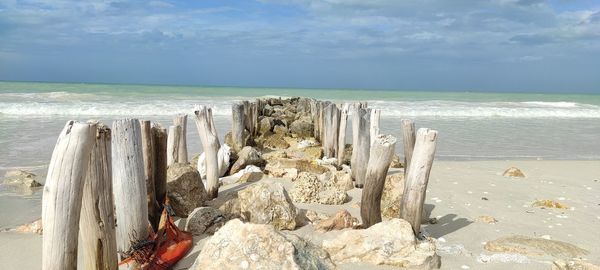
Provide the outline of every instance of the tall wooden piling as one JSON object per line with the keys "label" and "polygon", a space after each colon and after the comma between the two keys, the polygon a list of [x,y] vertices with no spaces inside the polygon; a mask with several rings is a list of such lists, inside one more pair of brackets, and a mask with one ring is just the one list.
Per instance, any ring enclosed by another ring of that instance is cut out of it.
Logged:
{"label": "tall wooden piling", "polygon": [[153,172],[154,186],[156,199],[159,205],[162,209],[166,195],[167,167],[167,133],[166,129],[159,124],[153,121],[152,126],[152,132],[154,147],[154,159],[153,166],[154,164]]}
{"label": "tall wooden piling", "polygon": [[245,127],[246,116],[245,115],[245,108],[244,103],[233,103],[232,106],[232,141],[233,145],[231,146],[235,153],[239,152],[244,146],[244,138],[243,134]]}
{"label": "tall wooden piling", "polygon": [[395,150],[396,139],[394,136],[381,134],[376,136],[374,142],[371,146],[369,159],[366,171],[365,182],[361,200],[361,216],[364,228],[367,228],[377,223],[381,222],[381,199],[386,176]]}
{"label": "tall wooden piling", "polygon": [[324,155],[327,157],[332,158],[337,157],[338,145],[339,136],[338,135],[339,129],[340,115],[340,111],[335,103],[329,103],[324,110],[323,121],[324,119],[324,137],[323,141]]}
{"label": "tall wooden piling", "polygon": [[360,108],[355,111],[355,119],[353,119],[356,124],[353,128],[353,131],[357,133],[357,140],[354,146],[352,156],[351,167],[352,176],[355,181],[355,187],[362,188],[365,181],[366,169],[370,154],[370,109],[364,108]]}
{"label": "tall wooden piling", "polygon": [[348,113],[349,112],[350,104],[348,103],[344,103],[341,110],[340,116],[338,136],[337,149],[337,163],[339,167],[343,164],[345,156],[345,147],[347,123]]}
{"label": "tall wooden piling", "polygon": [[400,217],[406,220],[411,224],[415,234],[419,235],[423,208],[430,171],[433,163],[436,146],[437,131],[424,128],[422,128],[417,131],[415,147],[413,153],[410,166],[406,180],[404,191],[401,202],[400,211]]}
{"label": "tall wooden piling", "polygon": [[188,163],[187,139],[187,114],[178,114],[173,120],[173,124],[176,126],[180,126],[181,128],[181,132],[178,146],[178,150],[177,155],[178,155],[177,162],[180,163]]}
{"label": "tall wooden piling", "polygon": [[194,111],[196,127],[200,137],[205,156],[206,167],[207,191],[210,200],[218,197],[219,179],[218,160],[217,154],[220,146],[218,140],[216,129],[213,122],[211,109],[204,106],[198,106]]}
{"label": "tall wooden piling", "polygon": [[73,270],[77,269],[78,236],[83,193],[85,179],[89,164],[92,149],[95,143],[96,124],[69,121],[62,130],[55,146],[49,166],[46,180],[43,191],[42,206],[42,222],[44,227],[42,255],[42,270]]}
{"label": "tall wooden piling", "polygon": [[182,131],[181,126],[175,125],[169,127],[169,131],[167,143],[167,165],[169,166],[175,163],[179,163],[179,145],[181,137],[181,133]]}
{"label": "tall wooden piling", "polygon": [[403,137],[404,155],[404,172],[405,180],[409,169],[415,144],[415,125],[414,121],[407,119],[401,119]]}
{"label": "tall wooden piling", "polygon": [[381,111],[378,109],[373,109],[371,110],[370,127],[370,136],[371,142],[369,143],[373,144],[376,138],[380,131],[380,115]]}
{"label": "tall wooden piling", "polygon": [[[155,154],[151,121],[145,120],[147,121],[141,121],[141,132],[144,166],[144,173],[147,191],[148,217],[155,231],[157,230],[160,217],[160,207],[157,202],[155,192],[155,187],[154,170],[156,166],[154,164],[156,158]],[[180,146],[178,150],[182,150]]]}
{"label": "tall wooden piling", "polygon": [[110,129],[99,123],[95,139],[95,143],[92,149],[84,187],[81,212],[80,231],[80,236],[82,248],[82,255],[84,262],[84,268],[92,270],[116,270],[118,262],[116,240],[113,194],[112,183],[111,146],[111,140]]}
{"label": "tall wooden piling", "polygon": [[120,253],[129,251],[132,245],[144,240],[149,236],[148,229],[148,214],[147,191],[144,171],[143,148],[142,144],[140,122],[136,119],[125,119],[114,121],[112,129],[112,138],[111,142],[112,146],[113,191],[115,204],[115,209],[117,224],[117,249]]}

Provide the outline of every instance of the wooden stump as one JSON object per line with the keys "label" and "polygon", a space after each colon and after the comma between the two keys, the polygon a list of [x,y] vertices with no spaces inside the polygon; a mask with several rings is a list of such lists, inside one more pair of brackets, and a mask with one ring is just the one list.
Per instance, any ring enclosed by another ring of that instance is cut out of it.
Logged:
{"label": "wooden stump", "polygon": [[113,189],[117,227],[117,249],[120,253],[129,251],[132,245],[144,240],[149,236],[148,229],[148,215],[147,192],[144,170],[143,151],[141,137],[140,122],[136,119],[125,119],[114,121],[112,131],[112,149]]}
{"label": "wooden stump", "polygon": [[155,192],[155,183],[154,174],[155,164],[154,166],[155,158],[155,154],[151,121],[141,121],[141,132],[144,166],[144,174],[147,191],[148,218],[154,230],[157,231],[159,220],[160,222],[160,207],[157,202]]}
{"label": "wooden stump", "polygon": [[243,103],[233,103],[232,106],[232,141],[233,145],[231,146],[234,152],[238,152],[245,146],[244,141],[243,132],[245,128],[245,119],[246,119],[244,111],[245,111]]}
{"label": "wooden stump", "polygon": [[180,163],[188,163],[187,139],[187,114],[179,114],[173,119],[173,123],[175,126],[179,126],[181,127],[181,131],[177,154],[178,154],[177,162]]}
{"label": "wooden stump", "polygon": [[42,208],[42,221],[44,228],[43,241],[42,270],[73,270],[77,269],[78,236],[83,192],[85,179],[89,164],[92,149],[95,143],[96,125],[69,121],[61,132],[56,143],[49,166],[46,180],[43,191]]}
{"label": "wooden stump", "polygon": [[381,111],[378,109],[373,109],[371,110],[370,127],[370,136],[371,142],[369,143],[373,144],[376,138],[380,131],[380,115]]}
{"label": "wooden stump", "polygon": [[338,139],[337,146],[338,144],[337,153],[337,161],[338,167],[342,165],[344,160],[346,139],[346,135],[347,121],[350,103],[344,103],[342,108],[341,110],[338,135]]}
{"label": "wooden stump", "polygon": [[156,199],[160,207],[160,210],[162,210],[162,205],[164,204],[167,190],[166,186],[167,176],[167,131],[159,124],[153,121],[152,126],[152,132],[154,147],[154,163],[153,174],[155,193]]}
{"label": "wooden stump", "polygon": [[400,207],[400,217],[410,223],[416,235],[419,235],[423,208],[423,204],[426,196],[426,190],[433,161],[436,147],[437,131],[423,128],[417,131],[416,141],[411,163],[407,177]]}
{"label": "wooden stump", "polygon": [[204,106],[198,106],[194,112],[196,125],[201,141],[205,155],[207,187],[207,192],[210,200],[218,197],[219,178],[218,159],[217,154],[220,146],[219,144],[217,135],[212,118],[212,114],[211,109],[207,108]]}
{"label": "wooden stump", "polygon": [[340,112],[336,104],[330,103],[324,110],[324,116],[323,114],[324,124],[324,137],[323,141],[324,155],[327,157],[332,158],[337,157],[338,144],[339,136],[338,138],[340,116]]}
{"label": "wooden stump", "polygon": [[404,172],[405,180],[408,173],[414,148],[415,142],[415,124],[413,120],[406,119],[401,120],[403,136],[404,156],[405,156],[404,161]]}
{"label": "wooden stump", "polygon": [[396,138],[390,135],[385,135],[381,134],[376,137],[373,144],[371,145],[370,156],[367,167],[365,179],[365,183],[361,199],[361,216],[364,228],[367,228],[377,223],[381,222],[381,199],[386,176],[395,150]]}
{"label": "wooden stump", "polygon": [[118,262],[116,240],[113,194],[112,184],[111,155],[111,141],[110,129],[102,124],[98,124],[98,128],[94,145],[92,149],[86,177],[82,202],[80,228],[80,236],[82,248],[82,255],[84,262],[85,269],[98,270],[116,270]]}
{"label": "wooden stump", "polygon": [[175,163],[179,163],[179,144],[181,137],[181,131],[182,133],[181,127],[176,125],[177,126],[171,126],[169,127],[169,131],[167,145],[167,166],[169,166]]}
{"label": "wooden stump", "polygon": [[370,154],[370,109],[360,108],[355,111],[354,121],[358,123],[353,128],[357,135],[357,141],[354,145],[352,156],[351,169],[352,175],[355,182],[355,187],[362,188],[365,181],[366,169]]}

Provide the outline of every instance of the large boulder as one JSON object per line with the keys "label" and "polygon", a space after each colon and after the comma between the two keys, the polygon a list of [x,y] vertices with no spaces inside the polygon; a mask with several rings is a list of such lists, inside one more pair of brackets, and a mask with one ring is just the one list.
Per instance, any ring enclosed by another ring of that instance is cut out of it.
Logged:
{"label": "large boulder", "polygon": [[193,210],[188,216],[186,220],[184,230],[189,232],[197,236],[204,234],[213,234],[221,227],[226,223],[226,219],[223,213],[219,210],[214,208],[208,207],[200,207]]}
{"label": "large boulder", "polygon": [[294,188],[291,193],[291,197],[294,202],[307,203],[317,203],[333,205],[337,205],[345,203],[347,201],[348,197],[347,193],[343,190],[338,188],[334,185],[331,185],[330,182],[325,183],[319,180],[317,176],[307,172],[301,172],[295,180],[294,183]]}
{"label": "large boulder", "polygon": [[15,185],[23,187],[39,187],[43,185],[35,179],[36,175],[33,173],[22,170],[12,170],[14,171],[9,171],[5,173],[4,180],[4,184],[9,185]]}
{"label": "large boulder", "polygon": [[334,239],[328,240],[324,240],[322,246],[332,257],[335,263],[343,263],[364,262],[379,265],[388,265],[398,267],[404,267],[414,269],[435,269],[440,267],[440,258],[435,251],[435,245],[429,241],[419,242],[415,237],[411,226],[407,221],[400,219],[393,219],[378,223],[367,229],[361,230],[348,230],[344,231]]}
{"label": "large boulder", "polygon": [[272,224],[276,229],[283,230],[293,230],[296,226],[295,218],[296,220],[297,211],[287,192],[281,183],[263,180],[238,192],[238,198],[241,215],[243,219],[253,223],[266,224]]}
{"label": "large boulder", "polygon": [[276,169],[282,169],[293,168],[298,170],[298,172],[307,172],[315,174],[321,174],[330,171],[328,168],[303,159],[283,159],[273,159],[268,162],[265,168],[268,171]]}
{"label": "large boulder", "polygon": [[270,225],[253,224],[243,223],[238,218],[228,222],[207,241],[190,270],[217,269],[299,269],[334,269],[335,266],[325,251],[292,234],[285,234],[276,230]]}
{"label": "large boulder", "polygon": [[259,134],[265,135],[271,133],[273,129],[273,118],[271,117],[263,117],[259,122],[259,126],[258,128]]}
{"label": "large boulder", "polygon": [[396,172],[398,173],[391,174],[386,177],[382,194],[381,203],[382,216],[389,218],[395,218],[401,216],[399,215],[401,200],[403,194],[405,182],[404,176],[402,172]]}
{"label": "large boulder", "polygon": [[489,251],[493,252],[512,253],[518,253],[526,256],[549,257],[560,259],[568,259],[580,257],[589,253],[589,252],[572,244],[560,241],[541,238],[517,235],[512,235],[489,241],[485,244],[484,248]]}
{"label": "large boulder", "polygon": [[311,118],[307,116],[298,119],[294,121],[290,124],[290,132],[294,135],[298,136],[299,137],[309,137],[313,136],[314,130],[313,132],[314,126]]}
{"label": "large boulder", "polygon": [[256,139],[257,144],[261,146],[261,148],[278,149],[286,149],[290,146],[289,144],[285,139],[285,134],[277,133],[279,134],[273,134],[261,136]]}
{"label": "large boulder", "polygon": [[264,165],[265,160],[261,157],[261,153],[255,148],[250,146],[244,146],[237,154],[238,158],[231,167],[229,174],[234,174],[249,165],[252,165],[260,167]]}
{"label": "large boulder", "polygon": [[170,200],[171,205],[176,215],[180,217],[186,217],[196,208],[202,206],[204,202],[208,199],[207,193],[200,177],[199,172],[188,164],[176,163],[169,166],[167,172],[167,194]]}

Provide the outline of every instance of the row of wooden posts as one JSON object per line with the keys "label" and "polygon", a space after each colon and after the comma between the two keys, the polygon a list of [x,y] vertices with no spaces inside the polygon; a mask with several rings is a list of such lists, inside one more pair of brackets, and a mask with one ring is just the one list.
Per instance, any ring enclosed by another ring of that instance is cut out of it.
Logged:
{"label": "row of wooden posts", "polygon": [[[100,123],[92,121],[85,123],[69,121],[60,134],[53,152],[43,193],[42,222],[44,226],[43,253],[43,269],[77,269],[78,234],[80,230],[85,269],[117,269],[118,253],[128,252],[132,245],[149,237],[148,222],[156,229],[166,194],[167,167],[172,164],[188,162],[186,134],[187,115],[183,114],[175,117],[173,126],[166,129],[154,122],[131,119],[116,120],[112,126],[112,130]],[[346,126],[349,111],[353,108],[353,150],[351,159],[352,175],[357,187],[364,187],[361,208],[362,223],[367,227],[381,221],[380,201],[387,171],[394,152],[396,138],[390,135],[379,134],[380,111],[368,108],[366,103],[336,105],[330,102],[311,99],[304,105],[314,121],[314,137],[322,143],[326,157],[336,157],[340,165],[344,157]],[[415,134],[414,123],[409,120],[403,120],[406,183],[399,216],[409,221],[418,234],[429,173],[434,155],[437,132],[429,129],[421,129]],[[218,194],[219,167],[217,153],[220,147],[211,109],[204,106],[197,106],[193,115],[205,155],[206,177],[206,188],[210,198],[216,198]],[[258,116],[263,114],[264,100],[232,104],[232,147],[236,152],[245,146],[245,131],[252,137],[258,134]]]}

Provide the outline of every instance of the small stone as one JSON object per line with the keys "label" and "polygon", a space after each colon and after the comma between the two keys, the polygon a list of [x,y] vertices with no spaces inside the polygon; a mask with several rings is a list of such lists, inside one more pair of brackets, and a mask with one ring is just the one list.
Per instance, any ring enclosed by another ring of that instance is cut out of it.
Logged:
{"label": "small stone", "polygon": [[249,172],[244,174],[243,174],[237,182],[240,183],[246,183],[259,181],[265,177],[264,173],[260,172]]}
{"label": "small stone", "polygon": [[482,200],[488,201],[489,199],[486,197],[481,197]]}
{"label": "small stone", "polygon": [[358,219],[351,216],[349,212],[345,210],[341,210],[334,216],[328,219],[320,221],[315,227],[318,230],[324,231],[337,230],[341,230],[347,228],[356,228],[359,224]]}
{"label": "small stone", "polygon": [[543,209],[548,208],[566,209],[570,209],[569,208],[567,205],[560,203],[556,201],[546,199],[544,200],[538,200],[532,203],[532,206],[535,207],[539,207]]}
{"label": "small stone", "polygon": [[191,232],[194,235],[198,236],[204,234],[214,234],[218,229],[224,225],[226,221],[225,217],[221,211],[217,209],[209,207],[201,207],[194,209],[188,216],[185,226],[185,231]]}
{"label": "small stone", "polygon": [[231,167],[229,174],[234,174],[249,165],[253,165],[259,167],[264,166],[265,160],[261,157],[261,153],[255,148],[250,146],[244,146],[237,154],[238,158]]}
{"label": "small stone", "polygon": [[264,180],[238,192],[238,197],[240,208],[240,212],[243,219],[253,223],[264,224],[272,224],[276,229],[283,230],[293,230],[296,226],[296,219],[297,211],[287,192],[281,183]]}
{"label": "small stone", "polygon": [[9,185],[17,185],[30,188],[35,187],[39,187],[43,185],[36,180],[35,181],[36,175],[33,173],[22,170],[12,170],[14,171],[9,171],[5,173],[4,180],[4,184]]}
{"label": "small stone", "polygon": [[515,167],[512,167],[508,169],[503,173],[503,176],[508,177],[518,177],[520,178],[525,177],[525,176],[521,170]]}
{"label": "small stone", "polygon": [[394,154],[392,158],[392,160],[390,164],[390,168],[402,168],[404,167],[399,156],[400,155]]}
{"label": "small stone", "polygon": [[15,230],[16,232],[25,233],[31,233],[40,234],[40,236],[43,232],[43,228],[42,221],[43,220],[39,219],[31,223],[22,225],[17,227]]}
{"label": "small stone", "polygon": [[494,217],[488,216],[479,216],[475,221],[483,223],[492,224],[494,224],[498,222]]}

